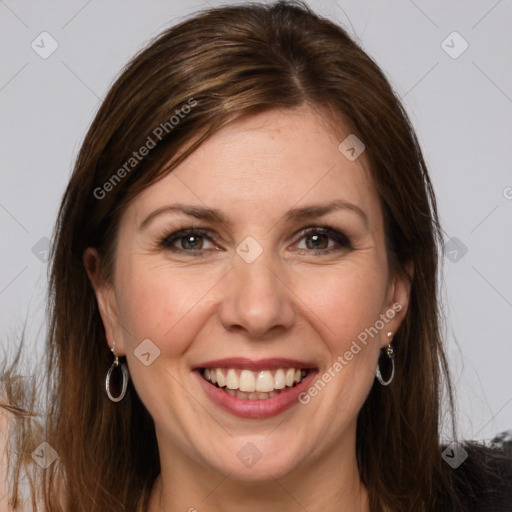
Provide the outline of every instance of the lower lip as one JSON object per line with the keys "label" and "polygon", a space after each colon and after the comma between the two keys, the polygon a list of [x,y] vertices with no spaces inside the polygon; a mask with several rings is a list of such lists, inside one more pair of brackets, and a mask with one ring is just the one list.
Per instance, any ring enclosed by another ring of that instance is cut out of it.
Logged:
{"label": "lower lip", "polygon": [[218,406],[224,410],[236,416],[254,419],[261,419],[275,416],[283,412],[298,403],[298,396],[307,389],[318,372],[312,369],[301,383],[291,388],[284,388],[288,391],[283,391],[278,395],[271,398],[259,400],[249,400],[236,398],[221,389],[210,383],[204,378],[199,370],[193,371],[198,377],[200,382],[208,397]]}

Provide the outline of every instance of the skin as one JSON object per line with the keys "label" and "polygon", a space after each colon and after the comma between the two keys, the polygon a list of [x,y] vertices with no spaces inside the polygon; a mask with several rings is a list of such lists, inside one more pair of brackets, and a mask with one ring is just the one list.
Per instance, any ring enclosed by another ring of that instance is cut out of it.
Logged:
{"label": "skin", "polygon": [[[154,486],[148,510],[243,511],[280,510],[339,511],[368,511],[367,493],[359,478],[355,454],[356,419],[373,383],[380,350],[388,344],[387,331],[396,332],[405,315],[409,298],[409,283],[389,274],[381,206],[367,169],[364,153],[352,163],[338,149],[338,145],[351,131],[338,128],[338,134],[318,111],[303,109],[269,111],[233,123],[219,131],[171,173],[139,194],[125,211],[120,226],[113,279],[110,283],[99,281],[99,259],[95,249],[87,249],[83,260],[95,290],[110,348],[115,344],[115,354],[126,357],[132,381],[155,423],[162,470]],[[321,376],[358,336],[396,303],[403,307],[307,405],[299,404],[269,419],[242,419],[221,410],[208,399],[190,368],[199,363],[234,355],[251,358],[286,357],[313,362]],[[153,210],[177,202],[221,210],[233,224],[229,226],[169,212],[155,217],[142,231],[138,226]],[[356,205],[366,213],[368,225],[353,210],[336,210],[320,218],[285,223],[283,217],[289,209],[341,199]],[[182,253],[158,247],[160,239],[185,227],[210,229],[212,239],[200,238],[202,256],[182,238],[173,243]],[[315,254],[314,233],[302,237],[300,230],[326,224],[350,237],[352,248],[339,246],[334,239],[321,236],[318,249],[324,253]],[[264,251],[254,262],[246,263],[235,250],[248,235],[254,238]],[[133,355],[138,345],[148,337],[160,350],[160,355],[147,367]],[[250,469],[240,462],[236,454],[248,441],[257,446],[263,457]]]}

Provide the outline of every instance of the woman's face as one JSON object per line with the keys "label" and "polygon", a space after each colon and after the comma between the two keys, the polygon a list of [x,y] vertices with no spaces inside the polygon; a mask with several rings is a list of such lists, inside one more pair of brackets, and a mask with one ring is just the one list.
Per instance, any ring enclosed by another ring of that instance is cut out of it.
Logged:
{"label": "woman's face", "polygon": [[[379,352],[388,342],[387,331],[395,333],[406,311],[409,296],[406,282],[389,277],[382,214],[378,196],[363,165],[364,153],[351,162],[337,147],[350,132],[335,134],[317,112],[305,109],[270,111],[233,123],[213,136],[171,173],[139,194],[126,210],[120,224],[112,286],[94,282],[110,347],[116,339],[116,355],[126,355],[131,378],[141,399],[154,420],[163,467],[174,464],[213,471],[244,480],[261,480],[309,470],[315,462],[338,464],[355,459],[355,421],[373,383]],[[217,379],[217,385],[204,380],[203,368]],[[306,375],[300,385],[290,386],[296,377]],[[220,383],[232,388],[231,394],[217,387]],[[305,208],[318,209],[317,215]]]}

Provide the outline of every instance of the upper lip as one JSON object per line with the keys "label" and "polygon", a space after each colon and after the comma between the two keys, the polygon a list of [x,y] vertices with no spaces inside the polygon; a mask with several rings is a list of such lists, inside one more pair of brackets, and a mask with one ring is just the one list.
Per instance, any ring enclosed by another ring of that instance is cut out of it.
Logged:
{"label": "upper lip", "polygon": [[254,360],[242,357],[232,357],[230,358],[219,359],[208,361],[197,365],[192,369],[213,368],[222,368],[220,367],[247,369],[256,371],[283,368],[309,369],[313,369],[317,368],[314,364],[289,358],[269,358]]}

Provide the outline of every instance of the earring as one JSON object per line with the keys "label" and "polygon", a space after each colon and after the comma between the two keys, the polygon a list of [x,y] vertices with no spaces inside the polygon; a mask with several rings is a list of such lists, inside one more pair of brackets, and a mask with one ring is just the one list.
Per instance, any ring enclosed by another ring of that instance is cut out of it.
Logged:
{"label": "earring", "polygon": [[115,358],[112,364],[107,373],[105,384],[106,392],[109,399],[113,402],[117,402],[121,401],[124,397],[126,393],[129,376],[127,369],[124,363],[121,363],[120,367],[121,367],[123,379],[121,392],[119,396],[115,397],[111,394],[110,389],[110,381],[111,375],[113,370],[119,366],[119,361],[118,356],[114,354],[115,344],[114,340],[114,345],[111,350]]}
{"label": "earring", "polygon": [[393,379],[395,370],[394,355],[393,348],[391,344],[391,341],[393,333],[388,331],[387,335],[389,340],[389,343],[385,350],[386,350],[386,354],[390,360],[392,369],[391,374],[388,380],[384,381],[381,374],[379,363],[377,363],[376,371],[376,375],[377,379],[381,385],[386,386],[390,384]]}

